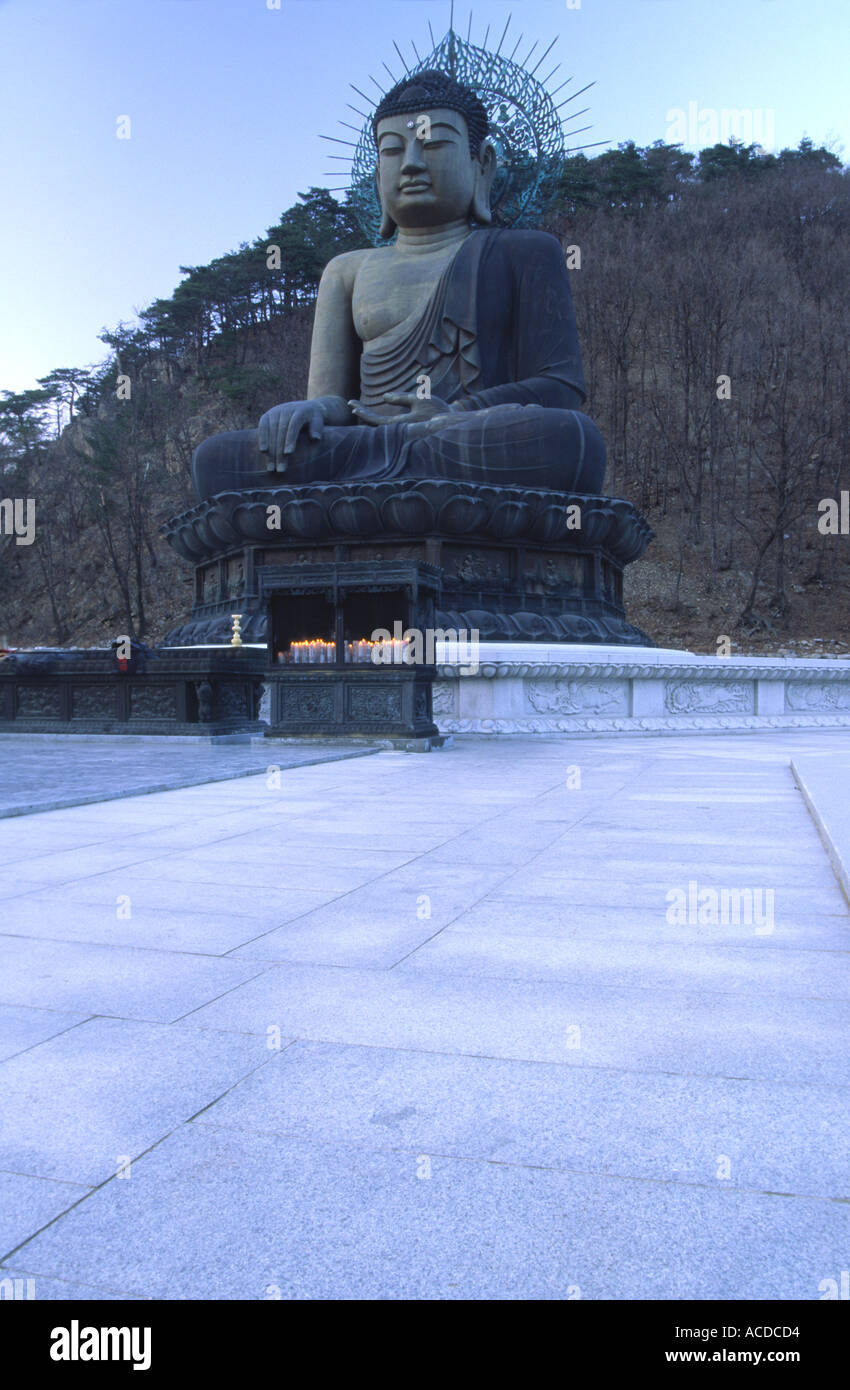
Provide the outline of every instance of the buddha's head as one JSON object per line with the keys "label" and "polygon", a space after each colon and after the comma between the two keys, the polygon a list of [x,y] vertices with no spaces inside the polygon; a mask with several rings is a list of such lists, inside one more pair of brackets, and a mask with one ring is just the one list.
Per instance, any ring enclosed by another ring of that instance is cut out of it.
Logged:
{"label": "buddha's head", "polygon": [[382,209],[381,237],[390,238],[397,226],[403,228],[437,227],[461,219],[487,224],[491,221],[489,194],[496,167],[496,149],[487,137],[488,125],[486,109],[473,92],[437,70],[426,70],[407,78],[388,92],[376,109],[372,125],[378,154],[375,183]]}

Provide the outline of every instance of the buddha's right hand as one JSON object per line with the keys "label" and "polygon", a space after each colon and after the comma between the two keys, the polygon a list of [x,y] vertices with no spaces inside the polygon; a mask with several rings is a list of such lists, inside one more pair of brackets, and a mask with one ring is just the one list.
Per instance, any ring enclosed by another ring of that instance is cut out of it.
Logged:
{"label": "buddha's right hand", "polygon": [[343,416],[351,417],[343,398],[323,397],[311,400],[283,403],[272,408],[261,417],[258,428],[258,447],[260,452],[268,454],[267,466],[269,470],[282,472],[286,470],[288,458],[294,451],[302,431],[306,430],[311,441],[319,441],[322,437],[326,423],[343,423]]}
{"label": "buddha's right hand", "polygon": [[261,417],[258,428],[258,447],[260,452],[268,454],[267,466],[270,471],[286,471],[287,456],[293,453],[302,430],[306,429],[312,441],[321,439],[325,423],[325,417],[318,403],[314,401],[299,401],[285,403],[275,406]]}

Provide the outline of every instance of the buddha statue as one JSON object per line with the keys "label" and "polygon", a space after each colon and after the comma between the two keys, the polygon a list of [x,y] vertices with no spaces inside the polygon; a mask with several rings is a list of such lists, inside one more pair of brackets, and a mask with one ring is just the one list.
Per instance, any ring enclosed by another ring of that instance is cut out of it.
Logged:
{"label": "buddha statue", "polygon": [[438,70],[426,70],[407,76],[382,99],[372,121],[378,157],[375,179],[382,212],[381,235],[393,244],[345,253],[331,260],[321,277],[315,314],[306,400],[279,404],[262,415],[258,429],[220,433],[196,448],[191,471],[198,501],[226,492],[285,485],[431,479],[598,494],[605,474],[606,448],[597,427],[581,410],[586,394],[567,267],[561,244],[546,232],[493,228],[489,199],[497,161],[484,106],[474,93]]}

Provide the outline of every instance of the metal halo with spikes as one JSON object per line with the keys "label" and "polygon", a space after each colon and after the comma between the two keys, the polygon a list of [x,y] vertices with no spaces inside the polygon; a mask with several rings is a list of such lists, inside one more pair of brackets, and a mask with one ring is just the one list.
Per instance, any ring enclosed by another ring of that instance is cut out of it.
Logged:
{"label": "metal halo with spikes", "polygon": [[[535,75],[557,40],[549,44],[530,71],[512,59],[523,38],[521,34],[509,58],[500,53],[511,21],[510,16],[494,52],[486,48],[489,26],[481,47],[470,42],[471,14],[466,40],[454,30],[453,11],[449,30],[438,44],[429,26],[433,48],[421,59],[414,43],[415,63],[409,65],[395,45],[408,77],[427,69],[440,69],[476,93],[488,111],[489,137],[497,148],[498,166],[490,197],[494,226],[536,226],[558,194],[568,152],[565,138],[580,131],[564,132],[560,109],[592,86],[593,82],[559,103]],[[370,115],[357,111],[366,118],[351,158],[350,208],[371,244],[380,245],[381,212],[373,181],[377,157]],[[354,90],[370,104],[364,93],[350,83]],[[528,62],[537,47],[536,42],[526,57]],[[570,77],[556,91],[570,84]]]}

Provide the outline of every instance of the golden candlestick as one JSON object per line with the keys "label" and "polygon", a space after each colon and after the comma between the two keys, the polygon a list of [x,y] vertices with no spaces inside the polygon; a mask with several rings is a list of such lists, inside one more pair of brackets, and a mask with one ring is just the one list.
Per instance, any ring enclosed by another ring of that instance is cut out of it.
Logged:
{"label": "golden candlestick", "polygon": [[233,633],[230,644],[233,648],[239,648],[243,644],[240,629],[242,614],[232,614]]}

